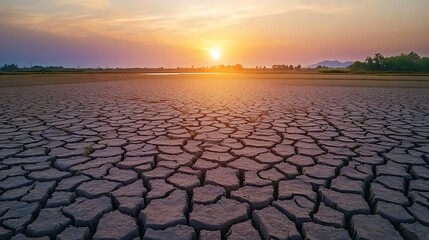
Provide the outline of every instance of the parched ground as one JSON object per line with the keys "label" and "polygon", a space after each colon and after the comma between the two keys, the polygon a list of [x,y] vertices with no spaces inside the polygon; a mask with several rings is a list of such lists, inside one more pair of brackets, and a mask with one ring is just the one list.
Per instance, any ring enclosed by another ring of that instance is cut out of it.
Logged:
{"label": "parched ground", "polygon": [[160,78],[101,82],[23,87],[0,88],[0,239],[305,239],[429,239],[429,90],[424,88],[379,88],[324,86],[293,86],[280,79],[208,78],[202,77]]}

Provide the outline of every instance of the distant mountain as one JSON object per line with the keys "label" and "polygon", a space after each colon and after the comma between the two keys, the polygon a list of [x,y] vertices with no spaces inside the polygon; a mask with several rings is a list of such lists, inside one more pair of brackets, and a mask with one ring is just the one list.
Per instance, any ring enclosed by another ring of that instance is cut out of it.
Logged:
{"label": "distant mountain", "polygon": [[306,66],[309,68],[315,68],[320,65],[332,68],[345,68],[349,66],[354,63],[350,61],[342,62],[336,60],[332,61],[330,60],[327,60],[323,61],[313,64]]}

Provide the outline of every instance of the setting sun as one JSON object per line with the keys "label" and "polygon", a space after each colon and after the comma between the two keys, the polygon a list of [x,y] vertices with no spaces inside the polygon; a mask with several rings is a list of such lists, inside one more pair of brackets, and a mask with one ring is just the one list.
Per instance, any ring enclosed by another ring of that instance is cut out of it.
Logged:
{"label": "setting sun", "polygon": [[221,55],[220,51],[218,50],[211,50],[210,54],[212,59],[215,60],[216,60],[220,59]]}

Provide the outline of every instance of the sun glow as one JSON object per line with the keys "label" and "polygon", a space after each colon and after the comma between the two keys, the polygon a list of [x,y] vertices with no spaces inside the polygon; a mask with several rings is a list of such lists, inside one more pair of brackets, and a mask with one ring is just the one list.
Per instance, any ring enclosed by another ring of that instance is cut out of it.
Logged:
{"label": "sun glow", "polygon": [[221,58],[221,52],[218,50],[211,50],[210,53],[211,57],[213,60],[217,60]]}

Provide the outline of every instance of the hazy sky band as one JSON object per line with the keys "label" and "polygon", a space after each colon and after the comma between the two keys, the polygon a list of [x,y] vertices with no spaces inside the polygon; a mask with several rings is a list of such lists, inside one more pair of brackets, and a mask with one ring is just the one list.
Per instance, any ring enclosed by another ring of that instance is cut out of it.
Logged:
{"label": "hazy sky band", "polygon": [[[281,64],[308,64],[327,59],[349,60],[362,59],[376,52],[380,52],[387,55],[413,51],[429,56],[429,20],[427,16],[429,0],[312,0],[296,1],[274,0],[270,1],[244,0],[195,1],[185,0],[180,1],[104,0],[37,0],[1,0],[0,5],[0,64],[9,63],[16,63],[22,66],[31,64],[50,65],[106,67],[164,66],[168,67],[185,66],[204,66],[241,63],[246,66]],[[214,48],[222,52],[222,58],[216,62],[211,59],[208,52]]]}

